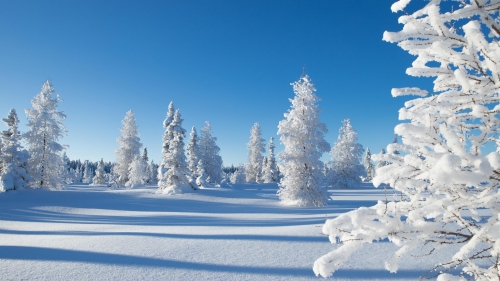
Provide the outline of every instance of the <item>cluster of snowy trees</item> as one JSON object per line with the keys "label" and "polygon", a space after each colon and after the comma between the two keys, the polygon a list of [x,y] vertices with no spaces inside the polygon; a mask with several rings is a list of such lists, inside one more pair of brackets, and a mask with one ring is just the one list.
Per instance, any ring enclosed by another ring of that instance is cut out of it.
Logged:
{"label": "cluster of snowy trees", "polygon": [[220,184],[223,178],[222,159],[219,154],[220,150],[216,143],[217,138],[212,136],[211,126],[208,121],[201,130],[201,134],[199,138],[195,127],[192,128],[186,149],[184,140],[187,131],[182,126],[183,121],[179,110],[174,108],[173,101],[168,106],[167,116],[163,123],[165,130],[163,137],[162,154],[162,162],[157,166],[152,162],[148,166],[147,159],[147,151],[145,150],[141,158],[140,151],[142,146],[133,111],[128,111],[122,122],[121,136],[117,139],[119,146],[116,151],[117,161],[113,169],[117,186],[124,185],[128,187],[141,186],[148,182],[153,183],[158,183],[158,188],[160,192],[168,194],[180,193],[195,190],[199,187],[203,187],[207,183]]}
{"label": "cluster of snowy trees", "polygon": [[[33,108],[24,110],[28,120],[28,131],[22,135],[18,129],[19,121],[16,110],[12,109],[6,118],[2,119],[9,129],[1,133],[0,152],[0,191],[22,189],[30,186],[34,188],[61,188],[64,184],[65,165],[63,161],[62,154],[66,147],[58,142],[66,132],[63,122],[66,116],[63,112],[58,111],[57,107],[60,97],[54,94],[54,90],[50,82],[46,81],[42,86],[42,90],[31,102]],[[22,147],[21,140],[28,146],[27,150]]]}
{"label": "cluster of snowy trees", "polygon": [[[447,248],[454,254],[448,259],[437,261],[424,278],[436,278],[440,280],[500,280],[500,149],[498,140],[500,101],[500,39],[499,0],[472,0],[454,1],[434,0],[409,4],[412,0],[400,0],[392,5],[392,12],[404,11],[398,22],[404,25],[400,32],[384,32],[383,40],[396,44],[417,58],[406,72],[412,76],[435,77],[433,93],[417,88],[401,88],[392,90],[392,96],[416,95],[415,99],[407,101],[399,113],[399,119],[409,121],[395,126],[395,132],[402,137],[402,144],[393,143],[387,146],[387,152],[373,156],[381,164],[373,181],[375,186],[389,185],[394,191],[403,194],[390,200],[380,201],[373,207],[354,210],[327,221],[322,230],[333,243],[341,243],[340,247],[318,259],[314,265],[314,271],[317,275],[330,276],[357,250],[367,243],[386,238],[397,247],[392,258],[386,261],[385,268],[396,273],[400,255],[409,254],[425,257],[432,254],[436,249]],[[492,146],[496,151],[488,151]]]}

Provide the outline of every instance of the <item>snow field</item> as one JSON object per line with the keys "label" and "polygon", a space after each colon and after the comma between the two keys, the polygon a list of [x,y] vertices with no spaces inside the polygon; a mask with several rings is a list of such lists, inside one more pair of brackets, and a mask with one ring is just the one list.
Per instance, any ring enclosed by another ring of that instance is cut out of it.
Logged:
{"label": "snow field", "polygon": [[[110,189],[99,186],[73,186],[61,191],[14,191],[0,194],[0,280],[226,280],[317,280],[312,271],[312,264],[320,256],[338,247],[330,244],[327,237],[321,234],[321,228],[326,219],[361,206],[369,206],[384,198],[383,190],[365,187],[354,190],[334,190],[328,206],[321,208],[305,208],[291,207],[281,204],[276,194],[277,184],[239,184],[232,189],[222,188],[206,188],[193,193],[170,196],[156,193],[156,186],[137,189]],[[389,257],[394,246],[386,242],[371,243],[355,254],[335,275],[335,280],[414,280],[431,267],[433,261],[405,257],[397,274],[391,274],[384,269],[383,260]]]}

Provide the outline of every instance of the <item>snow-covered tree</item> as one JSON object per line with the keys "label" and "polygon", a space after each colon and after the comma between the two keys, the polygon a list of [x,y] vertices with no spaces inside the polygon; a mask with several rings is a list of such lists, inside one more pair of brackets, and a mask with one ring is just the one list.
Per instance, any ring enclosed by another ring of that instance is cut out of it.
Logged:
{"label": "snow-covered tree", "polygon": [[95,185],[104,185],[106,182],[106,173],[104,169],[105,164],[104,163],[103,159],[101,157],[101,159],[98,163],[97,170],[96,168],[95,175],[92,180],[92,184]]}
{"label": "snow-covered tree", "polygon": [[158,183],[158,174],[157,169],[158,171],[158,165],[155,164],[153,160],[152,159],[148,167],[150,176],[151,179],[149,183],[154,184]]}
{"label": "snow-covered tree", "polygon": [[186,151],[188,160],[188,167],[191,173],[193,178],[197,178],[197,165],[200,159],[199,155],[198,140],[197,132],[195,127],[193,126],[190,134],[190,138],[187,147]]}
{"label": "snow-covered tree", "polygon": [[62,100],[57,93],[54,96],[54,90],[48,79],[42,86],[41,92],[31,101],[32,109],[26,109],[25,111],[28,121],[28,132],[25,133],[24,137],[30,157],[28,163],[28,173],[33,179],[31,186],[35,188],[44,188],[53,189],[62,188],[65,184],[62,173],[64,164],[62,158],[62,152],[67,148],[58,141],[67,133],[63,122],[66,117],[64,113],[58,110],[58,102]]}
{"label": "snow-covered tree", "polygon": [[246,180],[245,169],[245,165],[241,164],[240,164],[230,178],[231,183],[235,184],[238,183],[244,183]]}
{"label": "snow-covered tree", "polygon": [[147,163],[149,160],[147,148],[145,147],[143,150],[142,159],[145,160],[143,161]]}
{"label": "snow-covered tree", "polygon": [[65,151],[64,153],[63,151],[62,160],[64,164],[65,165],[61,166],[62,170],[63,181],[67,184],[73,183],[75,179],[74,174],[74,170],[71,169],[70,164],[71,161],[70,160]]}
{"label": "snow-covered tree", "polygon": [[161,192],[168,194],[182,193],[196,188],[191,183],[190,175],[191,173],[187,166],[184,148],[184,139],[186,131],[182,126],[183,119],[181,119],[180,111],[176,110],[172,119],[167,126],[165,134],[172,138],[168,139],[168,143],[163,145],[164,150],[163,155],[162,162],[160,166],[164,169],[160,175],[158,185]]}
{"label": "snow-covered tree", "polygon": [[207,120],[205,125],[201,131],[201,135],[199,139],[199,156],[203,163],[207,177],[206,181],[209,183],[220,183],[222,179],[222,165],[223,165],[221,156],[219,155],[220,149],[216,144],[217,138],[212,136],[211,127],[210,123]]}
{"label": "snow-covered tree", "polygon": [[82,180],[83,183],[90,183],[92,182],[93,174],[92,167],[91,169],[90,164],[88,160],[87,159],[84,163],[83,179]]}
{"label": "snow-covered tree", "polygon": [[29,183],[32,179],[28,174],[27,169],[29,154],[22,146],[20,142],[22,137],[18,129],[19,120],[15,109],[11,109],[7,117],[1,120],[9,127],[9,129],[0,133],[3,146],[2,144],[0,151],[0,191],[23,189],[29,185]]}
{"label": "snow-covered tree", "polygon": [[279,172],[274,152],[275,147],[274,143],[274,139],[275,138],[271,137],[268,146],[268,150],[267,163],[265,168],[263,172],[263,182],[265,183],[278,182],[279,180]]}
{"label": "snow-covered tree", "polygon": [[206,183],[205,180],[208,176],[206,174],[204,165],[202,160],[199,160],[197,165],[197,169],[196,173],[197,177],[196,180],[196,184],[200,187],[204,187]]}
{"label": "snow-covered tree", "polygon": [[324,134],[327,133],[327,126],[319,120],[320,110],[317,104],[321,99],[315,94],[316,90],[310,80],[309,76],[305,75],[292,84],[295,95],[294,99],[290,99],[292,105],[290,110],[284,114],[285,120],[280,121],[278,127],[281,143],[286,147],[279,155],[284,167],[284,176],[281,180],[278,192],[279,198],[284,202],[288,204],[293,204],[301,206],[321,206],[325,205],[328,198],[326,191],[322,188],[323,178],[321,171],[322,163],[320,160],[321,155],[329,150],[330,146],[324,139]]}
{"label": "snow-covered tree", "polygon": [[371,153],[368,147],[365,154],[365,155],[363,159],[363,167],[364,165],[366,175],[365,180],[369,182],[373,180],[373,178],[375,175],[375,170],[373,164],[371,160]]}
{"label": "snow-covered tree", "polygon": [[265,151],[265,140],[260,136],[262,135],[261,130],[259,123],[255,123],[251,129],[250,134],[250,140],[247,144],[248,152],[248,163],[245,170],[246,172],[246,182],[259,182],[259,175],[262,169],[262,161],[263,157],[262,155]]}
{"label": "snow-covered tree", "polygon": [[[342,243],[341,247],[317,260],[314,266],[315,273],[328,277],[363,244],[387,238],[397,247],[393,257],[385,262],[386,269],[395,273],[398,269],[399,256],[407,254],[422,256],[446,249],[451,255],[432,257],[436,262],[425,277],[440,280],[500,280],[500,148],[498,144],[500,100],[500,35],[499,16],[500,0],[428,1],[401,0],[392,5],[393,12],[405,11],[398,21],[404,25],[401,32],[385,32],[383,40],[395,43],[417,58],[406,72],[413,76],[435,77],[433,93],[417,88],[392,89],[392,96],[417,95],[415,99],[405,102],[405,107],[399,110],[399,120],[408,120],[396,126],[395,131],[402,139],[402,144],[388,144],[388,154],[374,155],[374,160],[390,162],[387,166],[378,169],[373,182],[375,186],[386,184],[402,195],[396,197],[391,201],[379,201],[374,207],[357,209],[327,221],[322,231],[330,236],[330,240]],[[481,150],[491,146],[497,149],[493,152]],[[456,269],[461,271],[460,276],[453,275]],[[393,154],[396,149],[401,154]],[[412,1],[415,5],[407,6]]]}
{"label": "snow-covered tree", "polygon": [[132,162],[129,167],[129,171],[128,175],[129,179],[125,184],[125,186],[130,188],[139,187],[143,187],[146,182],[146,172],[147,162],[145,162],[143,158],[138,154],[136,154]]}
{"label": "snow-covered tree", "polygon": [[361,182],[361,177],[365,175],[364,167],[361,164],[361,160],[364,148],[357,141],[357,133],[352,126],[349,119],[342,120],[343,124],[339,130],[339,135],[337,140],[334,144],[330,153],[332,158],[331,161],[331,170],[333,177],[332,182],[332,186],[342,188],[353,188],[358,186]]}
{"label": "snow-covered tree", "polygon": [[[384,159],[384,157],[378,157],[380,160],[378,160],[376,165],[375,168],[375,176],[378,172],[377,171],[381,168],[388,165],[389,163],[390,165],[390,163],[384,160],[381,159]],[[380,153],[381,155],[386,154],[386,153],[385,149],[382,149]]]}
{"label": "snow-covered tree", "polygon": [[142,147],[142,143],[140,141],[140,136],[138,130],[138,126],[136,125],[135,116],[131,109],[126,114],[126,115],[122,121],[121,136],[117,140],[119,146],[116,150],[117,157],[117,161],[114,167],[114,172],[118,177],[118,183],[123,186],[129,179],[129,174],[130,166],[136,155],[140,155],[140,148]]}
{"label": "snow-covered tree", "polygon": [[265,176],[268,169],[268,161],[267,156],[264,156],[262,161],[261,170],[259,173],[259,177],[258,182],[261,183],[265,182]]}

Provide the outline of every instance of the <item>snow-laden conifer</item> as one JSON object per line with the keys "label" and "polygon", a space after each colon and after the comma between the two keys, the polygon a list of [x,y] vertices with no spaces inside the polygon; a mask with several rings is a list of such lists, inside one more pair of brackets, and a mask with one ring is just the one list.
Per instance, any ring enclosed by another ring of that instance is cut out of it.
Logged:
{"label": "snow-laden conifer", "polygon": [[163,145],[164,149],[168,149],[163,154],[162,162],[160,166],[163,168],[162,172],[159,176],[159,191],[163,193],[170,194],[182,193],[196,188],[190,183],[190,172],[187,166],[184,148],[184,139],[186,131],[182,126],[183,119],[181,119],[180,111],[176,110],[172,119],[167,126],[165,134],[169,136],[168,143]]}
{"label": "snow-laden conifer", "polygon": [[187,159],[188,167],[191,173],[193,178],[197,179],[197,167],[198,163],[200,160],[198,142],[198,138],[196,128],[193,126],[190,134],[190,138],[187,147],[186,151],[187,155]]}
{"label": "snow-laden conifer", "polygon": [[125,184],[125,186],[130,188],[139,187],[143,187],[146,182],[146,170],[147,164],[142,157],[138,154],[136,154],[132,162],[129,167],[129,174],[128,172],[129,179]]}
{"label": "snow-laden conifer", "polygon": [[92,167],[91,169],[90,164],[88,160],[87,159],[84,163],[83,179],[82,180],[83,183],[90,183],[92,182],[93,174]]}
{"label": "snow-laden conifer", "polygon": [[309,77],[306,75],[301,77],[298,81],[291,84],[295,93],[294,99],[290,99],[292,104],[290,110],[284,114],[285,120],[280,121],[278,127],[278,134],[281,135],[280,139],[285,148],[279,155],[284,167],[284,176],[281,180],[278,194],[280,199],[287,204],[293,204],[301,206],[321,206],[326,205],[327,197],[326,191],[322,188],[323,178],[321,171],[322,163],[320,160],[321,155],[329,150],[330,146],[324,139],[324,134],[328,132],[325,124],[321,122],[319,118],[320,110],[317,104],[321,99],[315,94],[316,90],[311,82]]}
{"label": "snow-laden conifer", "polygon": [[[375,167],[375,176],[378,172],[377,171],[381,168],[388,165],[389,163],[387,161],[383,160],[385,158],[379,156],[378,159],[377,163]],[[380,153],[380,155],[386,154],[386,153],[385,149],[382,149]]]}
{"label": "snow-laden conifer", "polygon": [[268,169],[268,161],[267,156],[264,156],[262,161],[261,170],[259,174],[259,178],[258,182],[261,183],[265,182],[265,176]]}
{"label": "snow-laden conifer", "polygon": [[221,156],[219,155],[220,149],[216,144],[217,138],[212,136],[211,127],[210,123],[207,120],[205,125],[201,131],[201,135],[199,139],[199,152],[200,160],[202,160],[205,168],[205,172],[207,175],[206,181],[209,183],[220,183],[222,179],[222,166],[223,164]]}
{"label": "snow-laden conifer", "polygon": [[1,139],[3,144],[0,150],[0,191],[23,189],[29,185],[29,182],[33,179],[28,175],[27,168],[29,155],[27,151],[22,147],[21,142],[22,137],[18,129],[19,120],[15,109],[11,109],[7,117],[1,120],[9,127],[6,131],[1,131]]}
{"label": "snow-laden conifer", "polygon": [[332,186],[342,188],[353,188],[358,186],[361,182],[361,177],[365,175],[364,167],[361,164],[361,160],[364,148],[357,141],[357,133],[352,126],[349,119],[342,120],[343,124],[339,130],[339,135],[337,140],[334,144],[330,153],[331,155],[331,170],[333,177],[332,182]]}
{"label": "snow-laden conifer", "polygon": [[247,144],[248,152],[248,163],[245,170],[246,172],[246,182],[258,182],[260,179],[259,174],[261,174],[262,166],[262,161],[263,157],[262,155],[265,151],[265,140],[260,136],[262,135],[261,130],[259,123],[255,123],[251,129],[250,134],[250,140]]}
{"label": "snow-laden conifer", "polygon": [[372,181],[374,176],[375,176],[375,170],[373,164],[371,160],[371,153],[368,147],[365,154],[365,155],[363,159],[363,165],[365,169],[366,176],[365,179],[366,181],[370,182]]}
{"label": "snow-laden conifer", "polygon": [[245,165],[241,164],[240,164],[233,173],[230,178],[231,183],[235,184],[240,183],[244,183],[246,180],[245,169]]}
{"label": "snow-laden conifer", "polygon": [[62,173],[64,164],[62,158],[62,152],[67,148],[59,143],[60,139],[67,133],[63,122],[67,116],[64,113],[58,110],[58,102],[62,100],[58,94],[54,94],[54,90],[48,79],[42,86],[41,92],[31,101],[32,109],[26,109],[25,111],[28,121],[28,131],[24,134],[24,139],[27,146],[30,157],[28,163],[28,173],[33,179],[31,186],[35,188],[41,188],[56,189],[64,187],[65,183]]}
{"label": "snow-laden conifer", "polygon": [[149,183],[153,184],[157,184],[158,182],[158,165],[154,163],[154,162],[152,159],[148,167],[150,176],[151,179]]}
{"label": "snow-laden conifer", "polygon": [[131,109],[126,114],[126,115],[122,121],[121,136],[117,140],[119,146],[116,150],[117,157],[117,161],[114,167],[114,172],[118,177],[118,183],[123,186],[129,179],[129,174],[130,166],[136,155],[140,155],[140,148],[142,147],[142,143],[140,141],[140,136],[138,130],[138,126],[136,125],[135,116]]}
{"label": "snow-laden conifer", "polygon": [[208,177],[205,171],[205,168],[202,160],[199,160],[197,165],[196,176],[197,174],[196,180],[196,184],[200,187],[204,187],[206,183],[205,180]]}
{"label": "snow-laden conifer", "polygon": [[263,172],[263,182],[266,183],[278,182],[279,180],[279,172],[274,152],[275,147],[274,143],[274,139],[275,138],[271,137],[268,146],[268,150],[267,163],[265,168]]}
{"label": "snow-laden conifer", "polygon": [[[385,32],[383,37],[385,41],[396,43],[417,58],[406,72],[413,76],[435,77],[433,93],[417,88],[392,89],[393,96],[414,95],[418,98],[407,101],[399,113],[399,119],[407,121],[396,126],[394,132],[401,136],[402,144],[388,144],[387,154],[374,155],[374,160],[390,162],[387,166],[379,168],[373,182],[375,186],[388,185],[403,196],[395,196],[392,201],[380,201],[373,207],[354,210],[327,221],[322,231],[330,237],[330,241],[340,242],[341,246],[317,260],[314,265],[314,272],[323,276],[329,276],[363,244],[384,239],[393,243],[397,249],[392,258],[386,261],[385,268],[392,272],[397,272],[399,257],[405,254],[425,257],[433,252],[446,251],[453,255],[439,255],[429,258],[437,263],[424,277],[440,280],[500,280],[500,151],[498,143],[500,100],[500,39],[499,16],[500,1],[495,0],[431,1],[400,0],[391,6],[394,12],[405,10],[398,21],[404,25],[400,32]],[[491,146],[495,147],[497,151],[482,150]]]}
{"label": "snow-laden conifer", "polygon": [[106,182],[106,174],[104,168],[105,165],[103,160],[101,157],[101,159],[98,163],[97,168],[95,172],[95,175],[92,180],[92,184],[95,185],[104,185]]}

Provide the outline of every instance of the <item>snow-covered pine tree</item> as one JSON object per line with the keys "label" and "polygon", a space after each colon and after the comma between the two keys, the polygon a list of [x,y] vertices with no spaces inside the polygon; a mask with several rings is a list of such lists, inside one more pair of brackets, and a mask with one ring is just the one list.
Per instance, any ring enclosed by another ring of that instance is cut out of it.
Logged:
{"label": "snow-covered pine tree", "polygon": [[[398,21],[404,25],[401,32],[384,32],[383,40],[395,43],[417,58],[406,72],[413,76],[435,77],[433,93],[417,88],[392,89],[392,96],[414,95],[418,97],[405,103],[405,107],[399,110],[399,120],[409,120],[397,125],[394,131],[402,137],[402,144],[388,144],[388,154],[374,155],[374,160],[392,163],[377,170],[373,185],[387,184],[404,196],[394,198],[392,202],[380,201],[373,207],[354,210],[327,221],[322,231],[330,236],[330,240],[342,243],[336,250],[318,259],[314,265],[315,274],[329,277],[355,251],[367,243],[384,239],[393,243],[397,249],[392,258],[386,261],[385,268],[392,272],[398,271],[398,262],[405,253],[421,257],[443,249],[448,254],[431,257],[436,263],[422,279],[453,280],[500,280],[500,149],[498,143],[500,99],[500,44],[499,12],[500,0],[478,0],[446,1],[442,0],[422,1],[401,0],[392,5],[393,12],[404,11]],[[489,152],[481,149],[494,146],[497,151]],[[393,150],[398,150],[401,154],[393,154]]]}
{"label": "snow-covered pine tree", "polygon": [[153,184],[157,184],[158,182],[158,175],[157,171],[158,169],[158,165],[155,164],[153,160],[152,159],[148,167],[150,172],[148,173],[151,175],[151,179],[150,183]]}
{"label": "snow-covered pine tree", "polygon": [[[377,157],[381,160],[378,160],[376,165],[375,168],[375,176],[378,172],[376,171],[381,168],[388,165],[389,163],[386,161],[381,159],[385,159],[382,157]],[[380,155],[386,154],[386,153],[385,149],[382,149],[380,153]]]}
{"label": "snow-covered pine tree", "polygon": [[205,171],[205,168],[202,160],[199,160],[197,166],[196,165],[197,169],[196,173],[197,177],[196,180],[196,184],[200,187],[204,187],[206,183],[205,180],[208,177]]}
{"label": "snow-covered pine tree", "polygon": [[369,182],[371,182],[372,181],[374,176],[375,176],[375,172],[373,164],[371,160],[371,153],[368,147],[365,154],[365,155],[363,159],[363,167],[364,165],[366,175],[365,180]]}
{"label": "snow-covered pine tree", "polygon": [[240,164],[230,178],[231,183],[235,184],[239,183],[243,183],[246,182],[245,167],[245,165],[241,164]]}
{"label": "snow-covered pine tree", "polygon": [[67,184],[73,183],[74,181],[74,169],[73,171],[70,167],[70,160],[65,151],[64,153],[63,151],[62,160],[64,164],[61,168],[62,168],[63,181]]}
{"label": "snow-covered pine tree", "polygon": [[145,160],[143,161],[147,163],[149,161],[147,148],[146,146],[143,150],[142,159]]}
{"label": "snow-covered pine tree", "polygon": [[32,109],[26,109],[25,111],[28,121],[28,130],[24,135],[24,139],[26,143],[30,157],[28,163],[28,173],[33,179],[30,186],[37,188],[58,189],[64,187],[65,183],[62,173],[64,164],[62,158],[62,152],[67,148],[58,141],[67,133],[63,122],[66,117],[64,113],[58,110],[58,102],[62,100],[58,94],[54,95],[54,90],[48,79],[42,86],[41,92],[31,101]]}
{"label": "snow-covered pine tree", "polygon": [[129,179],[125,184],[125,186],[130,188],[139,187],[143,187],[146,182],[146,170],[147,164],[139,154],[136,154],[132,162],[129,167],[129,171],[128,175]]}
{"label": "snow-covered pine tree", "polygon": [[92,182],[93,174],[92,167],[91,169],[90,164],[88,160],[85,160],[84,165],[83,177],[82,182],[85,183],[90,183]]}
{"label": "snow-covered pine tree", "polygon": [[274,139],[275,138],[271,137],[268,145],[268,149],[267,164],[263,173],[263,182],[265,183],[278,182],[279,180],[279,173],[278,169],[274,152],[275,147],[274,143]]}
{"label": "snow-covered pine tree", "polygon": [[207,175],[206,181],[209,183],[220,183],[222,179],[222,166],[223,164],[221,156],[219,155],[220,149],[216,144],[217,138],[212,136],[211,127],[210,123],[207,120],[205,125],[201,131],[201,135],[199,139],[199,152],[200,160],[202,160],[205,168],[205,172]]}
{"label": "snow-covered pine tree", "polygon": [[182,126],[183,119],[181,119],[180,111],[176,109],[172,120],[167,126],[165,134],[172,138],[168,140],[168,143],[163,145],[164,149],[169,149],[164,151],[161,166],[166,170],[162,173],[158,183],[159,189],[162,193],[171,194],[181,193],[196,189],[191,183],[190,175],[191,173],[187,166],[184,148],[184,139],[186,131]]}
{"label": "snow-covered pine tree", "polygon": [[106,182],[106,173],[104,169],[105,164],[104,163],[103,159],[101,157],[101,159],[98,163],[97,170],[96,168],[95,175],[92,180],[92,184],[95,185],[104,185]]}
{"label": "snow-covered pine tree", "polygon": [[259,182],[259,175],[262,169],[262,163],[263,155],[261,154],[265,152],[265,140],[260,136],[262,135],[261,130],[259,123],[255,123],[251,129],[250,134],[250,140],[247,144],[248,152],[248,163],[245,170],[246,172],[246,182]]}
{"label": "snow-covered pine tree", "polygon": [[28,175],[27,168],[29,155],[27,151],[22,147],[21,142],[22,137],[18,129],[19,120],[15,109],[11,109],[7,117],[1,120],[10,128],[7,130],[1,132],[1,141],[3,144],[0,150],[0,165],[2,166],[0,170],[0,191],[23,189],[29,185],[29,183],[33,179]]}
{"label": "snow-covered pine tree", "polygon": [[361,164],[361,160],[364,149],[361,144],[357,143],[357,133],[352,126],[349,119],[342,120],[343,124],[339,130],[339,135],[330,153],[332,158],[330,164],[333,176],[331,186],[342,188],[353,188],[358,186],[361,182],[361,177],[365,175],[364,167]]}
{"label": "snow-covered pine tree", "polygon": [[119,146],[116,150],[117,157],[117,161],[114,167],[114,172],[118,177],[118,183],[123,186],[129,179],[129,174],[130,166],[136,155],[140,155],[140,148],[142,147],[142,143],[140,141],[140,136],[138,130],[138,126],[136,125],[135,116],[131,109],[126,114],[126,115],[122,121],[121,136],[117,140]]}
{"label": "snow-covered pine tree", "polygon": [[262,161],[261,170],[259,174],[259,178],[258,182],[260,183],[264,183],[265,181],[266,171],[267,173],[268,167],[268,161],[267,156],[264,156]]}
{"label": "snow-covered pine tree", "polygon": [[316,90],[310,80],[309,76],[305,75],[292,84],[295,95],[294,99],[290,99],[292,105],[290,110],[284,114],[286,119],[279,122],[278,129],[278,134],[281,135],[280,140],[286,148],[278,155],[283,162],[284,172],[284,176],[281,180],[278,192],[279,198],[284,202],[288,204],[293,204],[301,206],[321,206],[325,205],[328,198],[326,192],[322,186],[323,178],[321,171],[322,163],[320,160],[321,155],[329,150],[330,146],[324,139],[324,134],[328,132],[325,124],[321,122],[319,118],[320,110],[317,104],[321,99],[315,94]]}
{"label": "snow-covered pine tree", "polygon": [[190,135],[190,138],[187,147],[186,151],[187,155],[188,167],[192,175],[192,178],[196,179],[198,177],[197,172],[197,165],[200,160],[198,142],[198,138],[196,129],[193,125]]}

